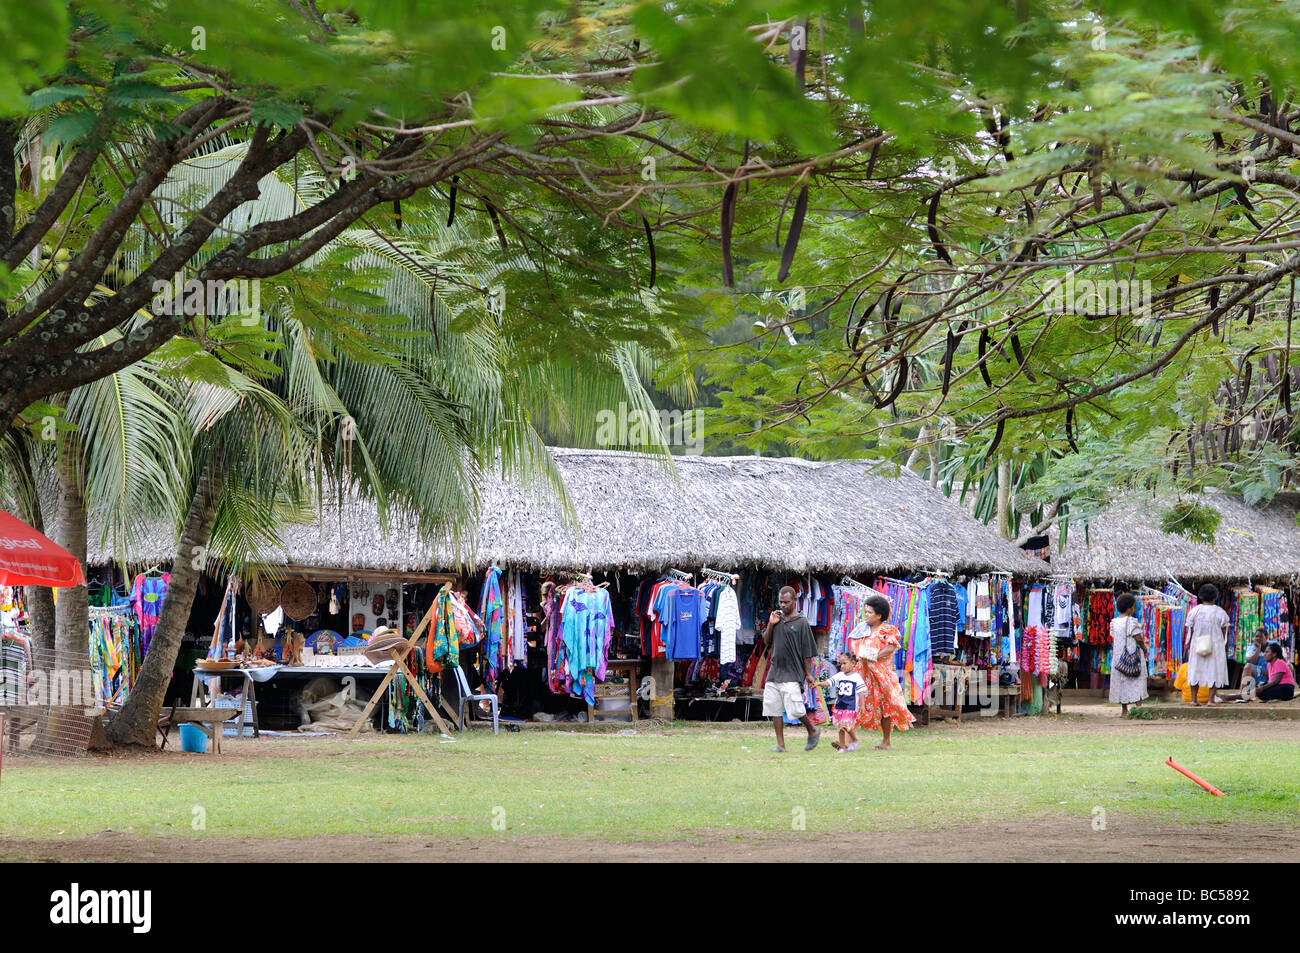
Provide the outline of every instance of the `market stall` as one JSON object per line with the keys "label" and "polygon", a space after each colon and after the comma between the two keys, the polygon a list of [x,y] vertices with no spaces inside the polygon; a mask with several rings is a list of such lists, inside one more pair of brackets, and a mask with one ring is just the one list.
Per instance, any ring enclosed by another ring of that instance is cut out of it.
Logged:
{"label": "market stall", "polygon": [[[1246,651],[1258,631],[1282,646],[1286,660],[1295,662],[1294,635],[1300,620],[1300,531],[1295,523],[1300,500],[1284,495],[1266,507],[1253,507],[1229,493],[1210,491],[1180,501],[1137,495],[1126,496],[1089,522],[1087,537],[1072,532],[1064,552],[1058,551],[1055,531],[1045,554],[1051,560],[1051,572],[1072,581],[1076,610],[1081,618],[1065,658],[1071,663],[1073,688],[1106,689],[1113,659],[1108,628],[1119,593],[1131,592],[1137,601],[1136,616],[1148,645],[1148,674],[1154,687],[1173,683],[1186,660],[1183,647],[1184,625],[1202,584],[1213,583],[1220,592],[1218,603],[1228,614],[1229,682],[1235,687]],[[1175,505],[1190,505],[1214,511],[1217,527],[1209,537],[1165,532],[1161,525]]]}
{"label": "market stall", "polygon": [[[490,479],[481,489],[481,513],[471,549],[432,539],[399,513],[384,534],[374,506],[355,498],[322,513],[322,519],[285,528],[279,578],[312,585],[316,600],[312,616],[276,619],[275,634],[264,630],[273,602],[252,611],[245,593],[236,596],[221,638],[224,647],[243,640],[245,654],[267,654],[266,640],[275,638],[274,660],[282,664],[287,630],[302,638],[302,656],[352,651],[381,621],[407,632],[441,582],[434,570],[460,573],[465,601],[482,619],[488,634],[460,663],[473,689],[497,694],[504,718],[563,721],[629,720],[642,715],[744,718],[756,713],[766,668],[754,634],[782,585],[793,584],[825,652],[830,654],[856,622],[855,590],[867,585],[891,597],[905,638],[897,666],[910,702],[924,708],[936,673],[960,668],[973,705],[985,704],[1014,666],[1018,632],[1007,586],[1041,566],[909,471],[863,461],[816,463],[794,459],[677,457],[670,460],[625,452],[552,449],[568,495],[568,510],[528,488]],[[289,693],[276,691],[293,664],[257,689],[262,728],[297,714]],[[409,692],[380,719],[387,731],[419,730],[420,706]],[[190,621],[195,631],[210,630],[221,598],[218,594]],[[415,668],[414,677],[458,696],[444,675]],[[663,613],[689,609],[699,626],[663,625]],[[139,562],[169,551],[163,534]],[[959,597],[970,603],[969,614],[957,615]]]}

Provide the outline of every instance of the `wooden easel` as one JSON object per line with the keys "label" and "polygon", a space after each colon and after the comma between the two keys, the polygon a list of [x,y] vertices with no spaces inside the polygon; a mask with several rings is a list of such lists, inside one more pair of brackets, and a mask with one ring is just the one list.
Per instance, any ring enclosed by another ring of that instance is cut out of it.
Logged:
{"label": "wooden easel", "polygon": [[449,734],[447,726],[438,711],[406,664],[405,659],[414,648],[416,643],[429,625],[438,601],[436,597],[412,635],[405,644],[396,646],[388,651],[395,662],[377,689],[372,695],[358,721],[346,736],[346,740],[352,740],[359,733],[383,694],[399,669],[405,674],[408,682],[431,716],[443,735]]}

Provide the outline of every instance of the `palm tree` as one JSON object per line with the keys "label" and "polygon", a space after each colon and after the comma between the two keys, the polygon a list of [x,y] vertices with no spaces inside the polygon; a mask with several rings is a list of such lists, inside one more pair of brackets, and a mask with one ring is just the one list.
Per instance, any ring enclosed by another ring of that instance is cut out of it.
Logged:
{"label": "palm tree", "polygon": [[[190,486],[168,592],[149,651],[132,693],[109,729],[114,742],[153,746],[156,719],[203,568],[214,563],[235,571],[269,556],[280,526],[319,504],[325,479],[332,482],[337,497],[352,491],[375,499],[384,520],[394,503],[418,518],[420,532],[463,541],[473,533],[477,488],[488,471],[540,482],[564,500],[563,484],[533,421],[533,412],[545,407],[549,419],[582,436],[593,431],[597,411],[623,402],[654,411],[637,372],[649,363],[646,348],[632,340],[596,340],[602,347],[543,349],[489,307],[482,290],[492,282],[538,272],[535,259],[498,258],[470,224],[453,230],[435,223],[431,210],[415,206],[406,215],[401,234],[384,234],[375,229],[347,232],[311,262],[264,290],[262,319],[251,329],[245,318],[226,317],[205,329],[211,354],[192,341],[178,341],[155,356],[165,368],[199,381],[182,398],[194,433]],[[264,385],[235,365],[257,369]]]}

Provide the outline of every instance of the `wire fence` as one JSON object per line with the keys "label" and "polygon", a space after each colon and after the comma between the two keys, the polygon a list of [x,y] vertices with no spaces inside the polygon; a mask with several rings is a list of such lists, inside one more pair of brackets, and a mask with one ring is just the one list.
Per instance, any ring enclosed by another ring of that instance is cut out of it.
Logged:
{"label": "wire fence", "polygon": [[0,650],[0,743],[4,756],[76,757],[85,753],[90,743],[95,722],[105,711],[86,656],[74,653],[61,653],[15,642],[6,642]]}

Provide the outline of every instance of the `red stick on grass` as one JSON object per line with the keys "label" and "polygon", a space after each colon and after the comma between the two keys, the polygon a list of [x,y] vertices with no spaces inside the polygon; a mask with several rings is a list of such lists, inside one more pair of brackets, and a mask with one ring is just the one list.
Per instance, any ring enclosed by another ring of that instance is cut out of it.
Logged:
{"label": "red stick on grass", "polygon": [[1223,792],[1173,761],[1171,755],[1165,763],[1169,766],[1190,779],[1208,792],[1216,796],[1226,796]]}

